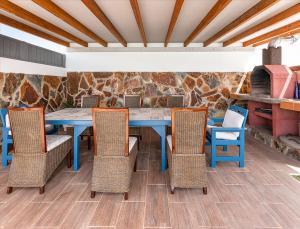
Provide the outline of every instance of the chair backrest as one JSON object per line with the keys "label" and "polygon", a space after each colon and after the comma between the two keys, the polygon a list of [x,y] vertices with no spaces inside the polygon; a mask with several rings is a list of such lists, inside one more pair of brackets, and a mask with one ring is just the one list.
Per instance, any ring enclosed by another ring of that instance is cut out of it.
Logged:
{"label": "chair backrest", "polygon": [[108,156],[128,156],[128,126],[129,112],[127,108],[92,108],[93,119],[94,141],[94,145],[95,155]]}
{"label": "chair backrest", "polygon": [[44,107],[38,107],[34,108],[8,108],[10,125],[13,140],[14,144],[14,153],[19,154],[36,154],[48,151],[47,150],[46,147],[45,124],[44,113]]}
{"label": "chair backrest", "polygon": [[235,105],[233,105],[229,107],[229,109],[238,113],[244,116],[244,122],[243,120],[242,128],[244,128],[246,124],[248,114],[248,110],[239,106]]}
{"label": "chair backrest", "polygon": [[208,111],[208,107],[202,107],[198,108],[173,108],[172,111],[171,121],[172,123],[172,153],[181,154],[195,154],[204,153],[204,149],[206,138],[206,130]]}
{"label": "chair backrest", "polygon": [[99,107],[99,96],[95,95],[88,95],[86,96],[82,96],[81,99],[81,107],[84,108],[94,108]]}
{"label": "chair backrest", "polygon": [[6,116],[8,112],[7,108],[3,108],[1,109],[0,110],[0,114],[3,127],[7,127],[6,120]]}
{"label": "chair backrest", "polygon": [[140,108],[142,103],[141,96],[139,95],[124,95],[124,107],[129,108]]}
{"label": "chair backrest", "polygon": [[173,96],[168,96],[167,99],[167,107],[170,108],[180,107],[184,107],[184,96],[182,95],[171,95]]}

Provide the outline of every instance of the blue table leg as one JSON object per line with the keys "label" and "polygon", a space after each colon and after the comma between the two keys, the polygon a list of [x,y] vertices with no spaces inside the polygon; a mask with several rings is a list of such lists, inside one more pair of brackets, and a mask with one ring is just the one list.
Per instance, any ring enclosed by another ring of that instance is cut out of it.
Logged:
{"label": "blue table leg", "polygon": [[5,168],[7,167],[7,163],[8,149],[8,140],[7,142],[8,138],[7,140],[8,137],[6,129],[3,128],[2,131],[2,167]]}
{"label": "blue table leg", "polygon": [[160,135],[161,151],[161,158],[162,162],[161,166],[161,170],[164,171],[166,170],[166,128],[163,124],[162,126],[153,126],[152,128]]}
{"label": "blue table leg", "polygon": [[74,146],[73,151],[74,155],[73,168],[74,171],[78,171],[80,167],[80,134],[89,126],[74,126]]}

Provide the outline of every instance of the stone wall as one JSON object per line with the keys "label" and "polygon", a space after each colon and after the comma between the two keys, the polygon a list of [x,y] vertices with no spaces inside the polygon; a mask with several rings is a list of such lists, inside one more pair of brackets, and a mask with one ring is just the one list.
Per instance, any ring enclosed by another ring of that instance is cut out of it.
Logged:
{"label": "stone wall", "polygon": [[188,73],[182,72],[178,73],[172,72],[84,72],[69,72],[67,76],[67,99],[69,103],[74,105],[78,104],[82,95],[91,94],[100,95],[102,106],[123,106],[123,94],[140,94],[144,99],[144,107],[162,107],[166,106],[166,96],[176,94],[185,95],[185,105],[190,106],[197,106],[204,103],[209,105],[211,116],[219,116],[223,114],[231,101],[229,98],[231,92],[236,92],[239,86],[240,82],[246,80],[241,90],[247,90],[247,73],[232,72],[230,73],[210,73],[202,72]]}
{"label": "stone wall", "polygon": [[33,75],[10,73],[0,73],[0,108],[10,106],[16,106],[24,104],[30,106],[44,106],[46,109],[46,111],[51,111],[59,109],[65,101],[66,95],[65,97],[66,77],[47,76],[37,75]]}

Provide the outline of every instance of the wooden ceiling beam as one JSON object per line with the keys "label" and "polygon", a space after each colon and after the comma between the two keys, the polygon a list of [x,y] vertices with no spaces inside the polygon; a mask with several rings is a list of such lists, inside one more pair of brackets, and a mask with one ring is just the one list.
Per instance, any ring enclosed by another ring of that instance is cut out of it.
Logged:
{"label": "wooden ceiling beam", "polygon": [[109,19],[104,13],[103,11],[95,1],[96,0],[82,0],[82,2],[98,19],[98,20],[102,22],[103,24],[115,37],[123,46],[127,47],[127,42],[119,32]]}
{"label": "wooden ceiling beam", "polygon": [[268,9],[275,4],[279,2],[279,0],[262,0],[241,15],[223,28],[211,37],[204,42],[203,46],[206,47],[218,39],[222,37],[236,28],[240,26],[251,19]]}
{"label": "wooden ceiling beam", "polygon": [[147,47],[147,41],[145,32],[142,19],[138,3],[138,0],[130,0],[130,3],[136,20],[140,33],[141,37],[143,41],[144,47]]}
{"label": "wooden ceiling beam", "polygon": [[273,37],[273,38],[258,42],[254,44],[253,43],[253,47],[257,47],[268,43],[274,39],[279,38],[281,38],[282,36],[282,38],[295,35],[300,34],[300,28],[298,29],[296,29],[292,31],[288,32],[276,37]]}
{"label": "wooden ceiling beam", "polygon": [[185,47],[189,45],[195,37],[209,25],[223,10],[232,0],[218,0],[218,1],[208,13],[202,20],[194,30],[188,37],[184,42],[184,45]]}
{"label": "wooden ceiling beam", "polygon": [[173,11],[170,23],[168,29],[164,44],[164,45],[166,48],[168,44],[172,34],[174,28],[178,18],[180,12],[183,4],[184,2],[184,0],[176,0]]}
{"label": "wooden ceiling beam", "polygon": [[36,29],[32,27],[20,22],[6,16],[0,14],[0,23],[2,23],[14,28],[15,28],[34,35],[48,40],[61,45],[68,47],[70,46],[69,42],[67,42],[49,34],[42,31]]}
{"label": "wooden ceiling beam", "polygon": [[65,11],[50,0],[33,0],[36,4],[48,11],[71,26],[84,34],[100,44],[106,47],[107,46],[107,42],[103,39],[90,30],[85,26]]}
{"label": "wooden ceiling beam", "polygon": [[286,33],[291,32],[296,29],[300,29],[300,20],[299,20],[295,22],[294,22],[276,29],[264,34],[254,38],[247,41],[243,42],[243,47],[246,47],[259,42],[277,37],[281,35]]}
{"label": "wooden ceiling beam", "polygon": [[1,0],[0,3],[0,9],[1,9],[7,12],[15,15],[21,18],[39,26],[50,31],[60,35],[81,45],[87,47],[88,43],[77,37],[69,33],[55,25],[54,25],[43,19],[39,17],[11,2],[7,0]]}
{"label": "wooden ceiling beam", "polygon": [[244,31],[225,41],[223,44],[224,47],[228,46],[242,39],[259,31],[273,25],[286,19],[298,13],[300,13],[300,3],[297,4],[289,8],[270,18],[258,24],[251,27],[252,28],[247,29]]}

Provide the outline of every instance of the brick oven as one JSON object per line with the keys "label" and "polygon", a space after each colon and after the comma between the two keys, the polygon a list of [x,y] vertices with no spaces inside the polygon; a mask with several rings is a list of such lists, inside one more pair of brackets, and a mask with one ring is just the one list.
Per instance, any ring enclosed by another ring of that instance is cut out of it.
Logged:
{"label": "brick oven", "polygon": [[266,128],[272,131],[272,135],[276,137],[289,134],[294,135],[298,135],[298,116],[297,112],[280,109],[280,102],[285,98],[293,98],[295,83],[297,78],[294,72],[289,67],[282,65],[262,65],[254,68],[250,78],[251,86],[251,95],[248,103],[249,115],[249,125],[252,126]]}

